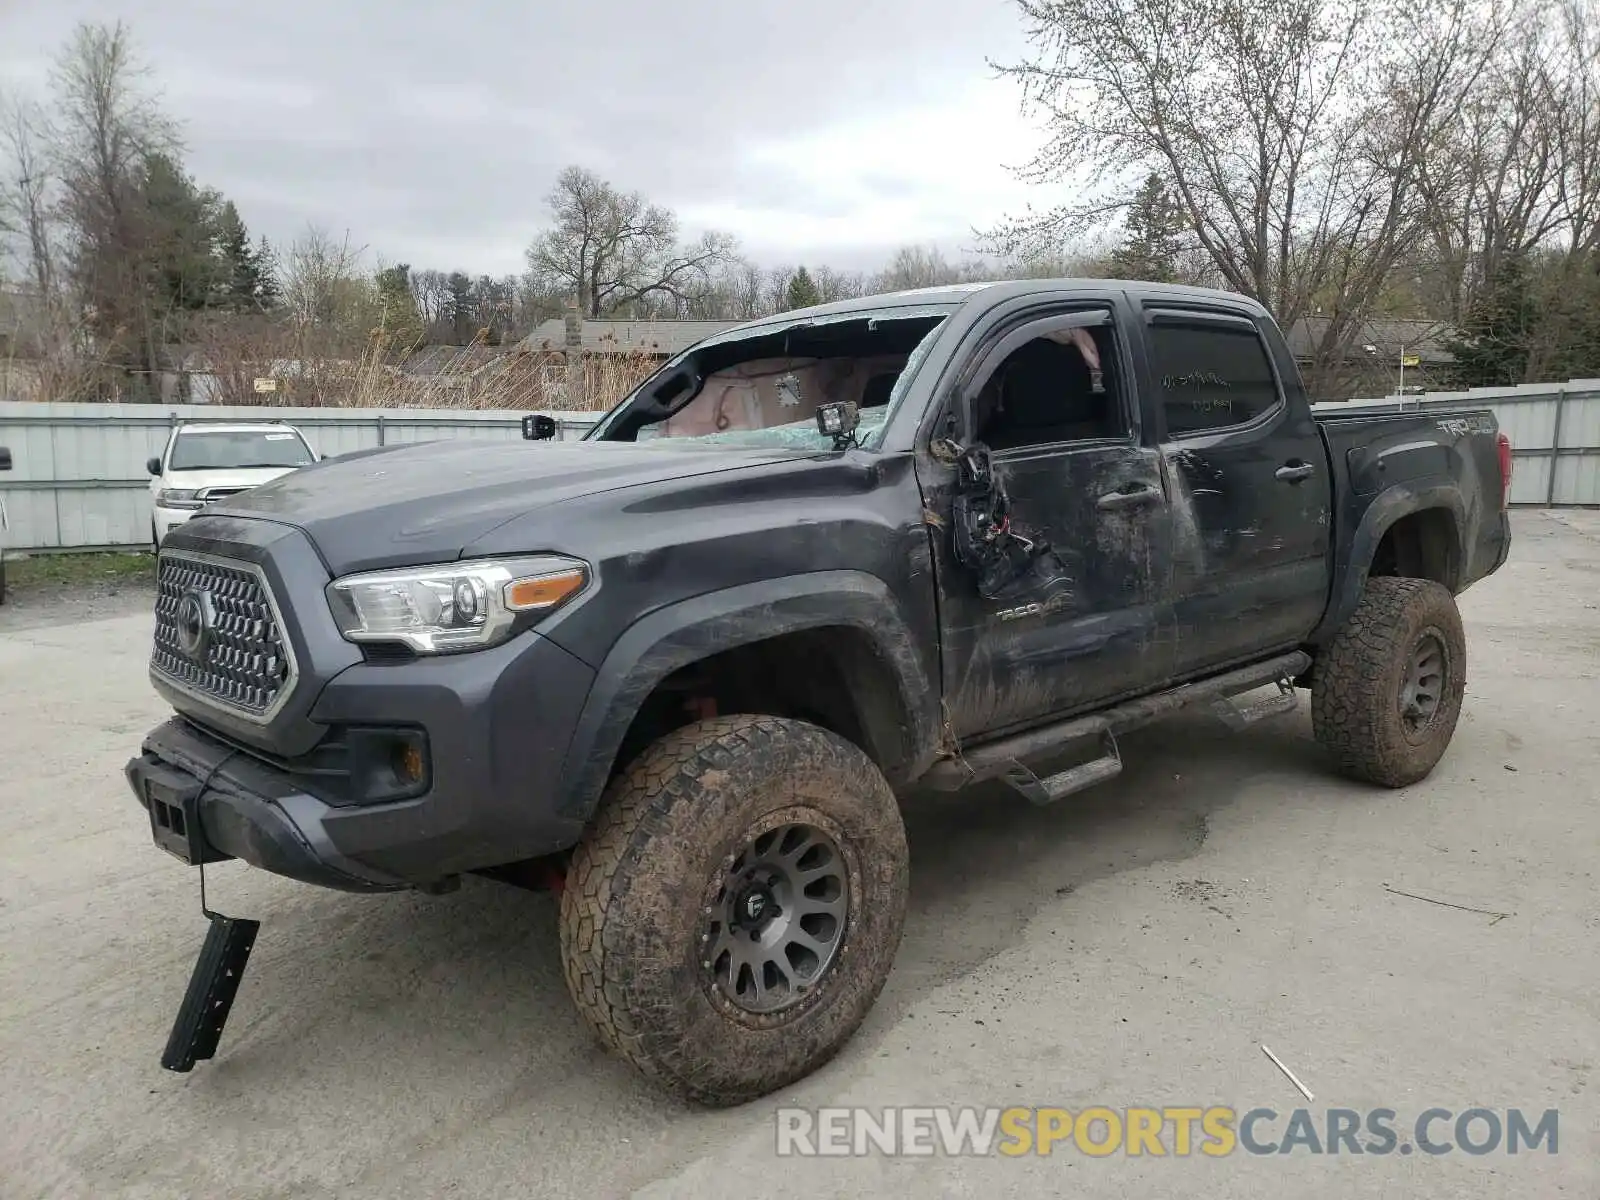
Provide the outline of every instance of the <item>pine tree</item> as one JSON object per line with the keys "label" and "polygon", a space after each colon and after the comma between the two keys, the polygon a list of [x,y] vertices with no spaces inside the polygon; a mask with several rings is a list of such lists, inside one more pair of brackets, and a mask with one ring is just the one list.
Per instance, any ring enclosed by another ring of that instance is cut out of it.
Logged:
{"label": "pine tree", "polygon": [[464,273],[457,271],[450,274],[447,279],[448,295],[446,302],[447,307],[445,315],[451,330],[451,339],[455,345],[464,346],[471,344],[477,332],[474,319],[476,305],[471,278]]}
{"label": "pine tree", "polygon": [[1456,338],[1443,340],[1443,347],[1454,357],[1453,382],[1458,387],[1508,386],[1523,382],[1528,365],[1531,339],[1540,315],[1531,293],[1526,262],[1519,256],[1512,256],[1491,271],[1477,297],[1469,304]]}
{"label": "pine tree", "polygon": [[786,311],[810,307],[821,303],[820,293],[814,281],[805,267],[801,265],[789,281],[785,295],[785,303]]}
{"label": "pine tree", "polygon": [[275,252],[263,235],[254,252],[255,296],[257,307],[264,311],[276,311],[282,300],[279,265]]}
{"label": "pine tree", "polygon": [[209,306],[223,287],[226,275],[213,249],[222,206],[216,192],[199,189],[175,159],[160,153],[148,155],[138,185],[139,244],[145,261],[139,273],[150,288],[151,311],[157,315],[178,311],[195,311]]}
{"label": "pine tree", "polygon": [[1184,224],[1179,208],[1159,175],[1151,172],[1136,192],[1127,214],[1125,239],[1111,256],[1111,265],[1116,276],[1124,279],[1166,283],[1175,282]]}
{"label": "pine tree", "polygon": [[247,229],[233,203],[229,201],[222,204],[215,221],[215,252],[218,259],[218,290],[212,301],[215,306],[236,312],[250,311],[256,308],[260,290],[260,266]]}
{"label": "pine tree", "polygon": [[377,272],[376,287],[381,320],[380,335],[384,350],[402,356],[417,348],[422,343],[425,330],[419,307],[410,282],[409,264],[400,264]]}

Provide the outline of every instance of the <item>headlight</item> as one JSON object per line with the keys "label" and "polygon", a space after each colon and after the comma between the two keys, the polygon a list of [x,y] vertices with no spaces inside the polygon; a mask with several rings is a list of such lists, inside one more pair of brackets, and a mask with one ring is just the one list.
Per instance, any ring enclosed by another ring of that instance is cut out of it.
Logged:
{"label": "headlight", "polygon": [[477,649],[508,639],[520,614],[549,612],[580,592],[589,580],[585,563],[553,554],[521,559],[455,563],[349,576],[330,583],[326,591],[336,624],[348,641],[400,643],[423,655]]}
{"label": "headlight", "polygon": [[164,507],[182,509],[199,509],[204,506],[199,499],[197,490],[177,489],[160,489],[157,496],[157,505]]}

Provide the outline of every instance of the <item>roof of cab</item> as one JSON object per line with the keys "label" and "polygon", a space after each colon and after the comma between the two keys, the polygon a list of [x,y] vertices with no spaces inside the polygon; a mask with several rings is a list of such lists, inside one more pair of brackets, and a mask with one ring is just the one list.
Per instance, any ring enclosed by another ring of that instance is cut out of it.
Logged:
{"label": "roof of cab", "polygon": [[895,307],[938,306],[958,306],[980,295],[991,302],[1042,292],[1100,291],[1125,291],[1134,297],[1230,303],[1257,312],[1265,311],[1256,301],[1241,293],[1183,285],[1130,280],[1081,277],[1064,277],[965,283],[895,291],[852,298],[763,317],[725,329],[713,339],[719,341],[773,326],[779,326],[811,318],[834,317]]}

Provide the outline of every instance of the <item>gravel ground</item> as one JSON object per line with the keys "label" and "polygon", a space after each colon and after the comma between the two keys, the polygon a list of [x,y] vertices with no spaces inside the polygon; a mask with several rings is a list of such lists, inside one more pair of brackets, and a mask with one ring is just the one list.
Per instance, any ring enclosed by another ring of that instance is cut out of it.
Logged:
{"label": "gravel ground", "polygon": [[[550,898],[476,880],[451,896],[354,897],[303,887],[230,863],[208,872],[214,907],[264,924],[219,1057],[182,1076],[156,1063],[203,932],[194,874],[155,849],[119,769],[163,709],[146,684],[147,603],[131,594],[104,597],[135,614],[62,625],[60,604],[40,598],[0,617],[0,808],[6,818],[0,879],[0,1197],[493,1197],[1216,1196],[1594,1197],[1600,1194],[1600,897],[1600,788],[1600,513],[1518,513],[1512,562],[1463,597],[1471,663],[1466,710],[1453,747],[1431,779],[1404,792],[1377,792],[1330,777],[1302,710],[1231,737],[1204,719],[1186,719],[1127,739],[1123,777],[1048,810],[989,789],[911,805],[913,900],[905,943],[879,1008],[837,1062],[783,1095],[722,1114],[691,1111],[666,1100],[591,1042],[564,994]],[[774,1109],[785,1105],[1267,1106],[1283,1117],[1262,1136],[1278,1139],[1294,1106],[1396,1109],[1402,1131],[1425,1108],[1560,1109],[1558,1154],[1092,1158],[1067,1145],[1048,1157],[778,1159]],[[1259,1048],[1266,1043],[1316,1095],[1308,1105]]]}

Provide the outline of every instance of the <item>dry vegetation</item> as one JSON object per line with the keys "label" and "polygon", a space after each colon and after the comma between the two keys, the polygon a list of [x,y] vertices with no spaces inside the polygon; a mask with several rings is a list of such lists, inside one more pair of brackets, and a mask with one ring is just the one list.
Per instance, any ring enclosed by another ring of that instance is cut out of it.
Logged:
{"label": "dry vegetation", "polygon": [[1039,184],[1045,205],[977,234],[985,255],[951,264],[935,249],[904,247],[877,273],[751,264],[725,234],[682,237],[675,213],[575,166],[559,173],[521,275],[497,278],[386,263],[314,227],[280,248],[250,238],[235,206],[184,173],[181,141],[123,26],[82,25],[59,54],[44,102],[0,104],[0,397],[177,402],[197,397],[236,404],[605,409],[655,365],[645,353],[593,355],[569,364],[563,350],[517,346],[538,323],[575,306],[589,317],[747,320],[787,309],[883,291],[1000,277],[1074,275],[1171,280],[1235,289],[1261,300],[1284,327],[1311,333],[1304,366],[1312,393],[1329,397],[1390,380],[1392,363],[1374,375],[1366,347],[1374,320],[1401,318],[1442,334],[1459,386],[1600,375],[1600,22],[1591,0],[1016,0],[1030,52],[1004,68],[1050,136],[1024,175]]}

